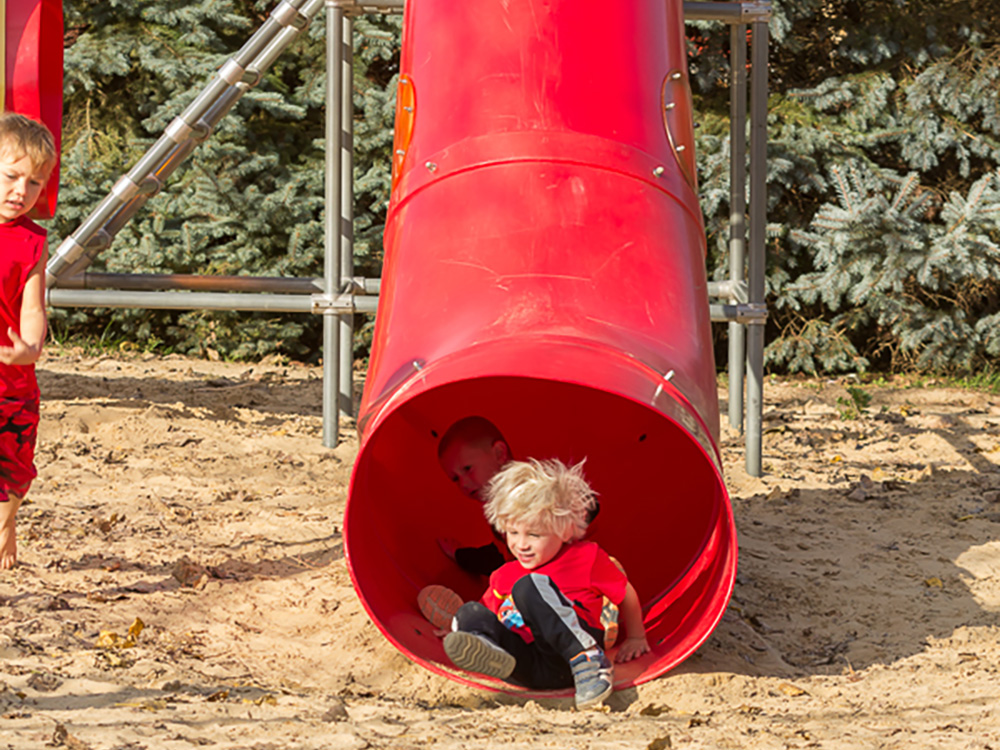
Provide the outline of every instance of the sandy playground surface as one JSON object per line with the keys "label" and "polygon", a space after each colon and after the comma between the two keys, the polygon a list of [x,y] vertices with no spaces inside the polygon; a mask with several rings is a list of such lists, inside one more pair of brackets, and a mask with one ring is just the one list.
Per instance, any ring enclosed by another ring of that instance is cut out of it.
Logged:
{"label": "sandy playground surface", "polygon": [[849,400],[843,381],[770,382],[765,389],[764,479],[745,474],[741,439],[725,427],[722,444],[740,541],[740,570],[731,605],[715,633],[691,659],[658,680],[615,694],[604,711],[576,713],[563,701],[525,701],[469,688],[409,663],[369,622],[350,584],[339,531],[357,438],[348,425],[338,449],[321,447],[321,372],[302,366],[227,364],[172,357],[93,358],[67,352],[48,355],[39,368],[43,397],[38,480],[19,517],[21,566],[0,573],[0,748],[138,749],[143,748],[574,748],[1000,748],[1000,472],[1000,399],[946,388],[867,387],[872,400],[861,419],[843,419]]}

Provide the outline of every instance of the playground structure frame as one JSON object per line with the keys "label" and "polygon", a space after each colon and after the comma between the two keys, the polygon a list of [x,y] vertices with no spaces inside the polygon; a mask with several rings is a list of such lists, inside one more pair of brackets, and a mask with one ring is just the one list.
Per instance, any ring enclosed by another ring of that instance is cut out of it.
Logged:
{"label": "playground structure frame", "polygon": [[[405,0],[281,0],[264,23],[177,118],[54,254],[47,267],[47,303],[54,306],[289,312],[323,314],[323,444],[331,448],[339,442],[339,415],[353,415],[353,315],[376,312],[379,280],[353,276],[353,16],[369,13],[402,13]],[[313,278],[92,273],[85,270],[141,206],[160,191],[171,173],[205,139],[241,96],[260,81],[264,72],[321,11],[325,8],[327,81],[324,246],[324,276]],[[744,431],[746,470],[755,477],[761,474],[764,325],[766,321],[765,282],[767,64],[770,3],[765,0],[743,2],[683,2],[685,20],[721,21],[730,25],[730,191],[729,280],[709,283],[711,321],[728,323],[729,422],[732,427]],[[747,173],[748,61],[749,65],[749,180]],[[751,38],[749,62],[746,32]]]}

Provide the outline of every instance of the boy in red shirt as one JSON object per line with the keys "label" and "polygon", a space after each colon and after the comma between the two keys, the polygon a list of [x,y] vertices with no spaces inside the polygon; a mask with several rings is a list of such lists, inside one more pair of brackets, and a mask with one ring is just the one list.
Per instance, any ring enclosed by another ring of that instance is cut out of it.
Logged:
{"label": "boy in red shirt", "polygon": [[57,155],[53,136],[45,125],[15,113],[4,113],[0,118],[0,569],[11,569],[17,562],[16,513],[36,473],[33,460],[39,417],[39,393],[33,365],[40,356],[47,329],[45,305],[45,271],[47,260],[46,231],[25,217],[36,202],[55,164]]}
{"label": "boy in red shirt", "polygon": [[600,704],[613,689],[613,668],[600,645],[604,639],[600,616],[605,597],[620,607],[628,635],[618,651],[617,662],[627,662],[649,651],[638,596],[624,574],[597,544],[582,540],[597,497],[582,475],[582,462],[570,468],[558,460],[510,462],[485,486],[486,519],[503,534],[515,559],[492,572],[489,587],[479,602],[467,602],[458,609],[443,648],[457,667],[503,679],[540,690],[575,686],[578,709]]}

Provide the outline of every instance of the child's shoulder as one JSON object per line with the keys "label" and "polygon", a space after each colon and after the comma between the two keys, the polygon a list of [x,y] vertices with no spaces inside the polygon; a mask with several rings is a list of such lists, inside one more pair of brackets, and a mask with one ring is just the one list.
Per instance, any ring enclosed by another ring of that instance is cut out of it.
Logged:
{"label": "child's shoulder", "polygon": [[575,559],[582,561],[586,561],[592,564],[608,565],[612,565],[621,570],[621,566],[613,556],[597,543],[589,540],[581,540],[570,545],[570,549],[573,549],[575,553]]}
{"label": "child's shoulder", "polygon": [[573,542],[570,546],[577,554],[585,554],[590,556],[607,555],[607,554],[601,546],[594,541],[586,539]]}

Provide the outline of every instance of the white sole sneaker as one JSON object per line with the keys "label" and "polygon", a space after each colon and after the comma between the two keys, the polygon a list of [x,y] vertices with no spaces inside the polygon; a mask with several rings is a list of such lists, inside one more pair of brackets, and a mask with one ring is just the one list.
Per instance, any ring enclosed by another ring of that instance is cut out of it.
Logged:
{"label": "white sole sneaker", "polygon": [[461,669],[503,679],[509,677],[517,664],[514,657],[485,637],[480,635],[456,630],[446,635],[443,642],[445,652],[454,664]]}

